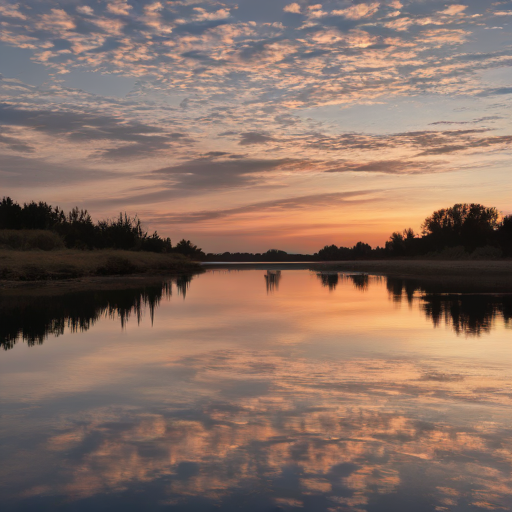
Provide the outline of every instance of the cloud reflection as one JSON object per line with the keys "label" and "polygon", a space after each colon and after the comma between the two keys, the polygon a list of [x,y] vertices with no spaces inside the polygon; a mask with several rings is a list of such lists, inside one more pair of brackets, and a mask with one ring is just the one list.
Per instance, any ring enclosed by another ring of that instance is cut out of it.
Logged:
{"label": "cloud reflection", "polygon": [[[38,454],[53,462],[49,467],[67,468],[65,475],[56,469],[42,478],[48,485],[22,491],[25,499],[39,497],[33,504],[45,503],[44,496],[65,496],[64,511],[73,506],[97,506],[111,495],[118,503],[129,505],[133,489],[150,498],[151,509],[169,506],[168,510],[209,510],[214,506],[221,510],[291,510],[300,509],[312,511],[352,510],[367,511],[408,510],[411,494],[424,510],[507,509],[511,502],[512,432],[506,420],[509,398],[481,387],[481,375],[471,370],[462,376],[439,378],[439,372],[426,373],[418,362],[374,359],[326,362],[239,350],[209,352],[173,362],[174,369],[196,370],[181,385],[192,390],[192,402],[159,404],[163,395],[140,411],[127,408],[96,409],[62,426],[59,432],[39,433]],[[486,406],[491,398],[496,411],[491,421],[484,416],[468,420],[467,413],[452,404],[471,403],[473,411]],[[498,388],[505,384],[500,375],[486,376],[486,385]],[[258,383],[269,381],[264,391]]]}

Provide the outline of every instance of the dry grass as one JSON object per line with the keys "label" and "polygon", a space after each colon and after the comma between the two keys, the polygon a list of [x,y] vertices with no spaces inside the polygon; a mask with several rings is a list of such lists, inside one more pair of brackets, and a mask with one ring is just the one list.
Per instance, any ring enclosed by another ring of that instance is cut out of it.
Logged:
{"label": "dry grass", "polygon": [[154,253],[111,250],[84,251],[78,250],[26,251],[0,250],[0,279],[5,280],[30,281],[55,280],[91,276],[125,275],[132,274],[173,274],[199,271],[201,266],[178,254],[160,254]]}

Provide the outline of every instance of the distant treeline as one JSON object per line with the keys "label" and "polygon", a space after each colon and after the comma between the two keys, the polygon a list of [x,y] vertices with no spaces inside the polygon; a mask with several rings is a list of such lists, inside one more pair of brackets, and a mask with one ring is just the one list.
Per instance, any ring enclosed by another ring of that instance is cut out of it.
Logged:
{"label": "distant treeline", "polygon": [[205,254],[188,240],[181,240],[174,248],[171,243],[171,238],[161,238],[156,231],[151,235],[143,229],[142,223],[137,216],[133,217],[121,212],[117,218],[106,220],[102,220],[94,223],[88,211],[75,207],[68,214],[58,207],[53,207],[45,202],[30,202],[21,206],[9,197],[4,197],[0,203],[0,230],[45,230],[58,234],[67,248],[82,249],[117,249],[147,251],[161,253],[171,252],[180,253],[192,258],[200,259]]}
{"label": "distant treeline", "polygon": [[501,218],[496,207],[486,207],[479,204],[455,204],[454,206],[436,211],[425,219],[421,227],[421,235],[416,235],[411,227],[401,232],[393,232],[383,248],[379,247],[373,249],[367,244],[360,242],[351,248],[332,246],[326,246],[315,254],[315,258],[321,260],[381,259],[391,257],[436,257],[450,259],[461,259],[465,258],[486,259],[512,256],[512,215]]}
{"label": "distant treeline", "polygon": [[221,253],[208,253],[203,258],[204,261],[226,262],[294,262],[311,261],[315,259],[312,255],[294,254],[289,254],[284,251],[275,249],[271,249],[263,253],[242,253],[238,252],[234,253],[227,252]]}
{"label": "distant treeline", "polygon": [[143,228],[140,219],[120,213],[119,217],[94,223],[87,210],[75,208],[66,213],[58,207],[53,207],[44,202],[30,202],[21,206],[8,197],[4,197],[0,204],[0,230],[46,230],[58,234],[67,248],[90,249],[117,249],[159,252],[179,253],[197,260],[231,262],[272,262],[326,260],[331,261],[369,259],[381,259],[401,257],[428,257],[452,259],[474,258],[483,259],[512,256],[512,215],[501,218],[497,209],[476,204],[458,204],[435,212],[424,220],[420,236],[410,228],[392,234],[384,247],[372,248],[368,243],[360,242],[351,247],[326,246],[313,255],[289,254],[279,249],[271,249],[264,253],[205,253],[190,241],[183,239],[173,248],[170,238],[161,238],[156,231],[150,235]]}

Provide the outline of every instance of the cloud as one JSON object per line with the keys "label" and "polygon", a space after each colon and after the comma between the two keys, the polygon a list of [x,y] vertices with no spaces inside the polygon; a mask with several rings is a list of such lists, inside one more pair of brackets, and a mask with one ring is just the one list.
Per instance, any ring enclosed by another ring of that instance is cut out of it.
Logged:
{"label": "cloud", "polygon": [[[372,135],[359,133],[351,133],[335,136],[318,133],[311,133],[306,138],[305,144],[313,149],[333,152],[363,150],[372,152],[395,149],[400,149],[409,153],[412,157],[442,154],[494,146],[506,146],[511,136],[489,135],[490,130],[486,128],[471,128],[473,129],[447,130],[442,131],[432,130],[426,130],[383,135]],[[398,161],[377,161],[378,165],[386,163],[390,164],[389,169],[393,169],[393,174],[400,166]],[[409,168],[409,163],[403,154],[402,163]],[[414,162],[418,169],[423,169],[423,164],[419,162]],[[490,119],[485,117],[473,122],[477,123]],[[341,169],[347,170],[346,164]],[[436,124],[445,124],[445,122],[439,122]],[[422,150],[418,155],[417,150]],[[497,116],[489,116],[493,119]]]}
{"label": "cloud", "polygon": [[180,189],[186,189],[195,191],[230,188],[253,185],[262,182],[269,173],[274,173],[284,169],[291,170],[299,170],[309,166],[309,162],[294,158],[271,159],[243,158],[236,155],[232,158],[226,158],[224,154],[214,153],[209,156],[189,161],[176,165],[159,169],[151,172],[148,176],[152,178],[157,178],[169,180],[173,188]]}
{"label": "cloud", "polygon": [[493,121],[504,118],[501,116],[495,115],[493,116],[486,116],[471,120],[472,121],[438,121],[429,124],[431,125],[457,125],[476,124],[489,121]]}
{"label": "cloud", "polygon": [[370,200],[370,197],[382,190],[362,190],[357,191],[317,194],[279,199],[254,203],[234,208],[219,210],[209,210],[180,214],[172,214],[152,219],[161,222],[183,223],[186,224],[198,223],[221,218],[244,214],[270,212],[274,213],[318,207],[326,207],[339,205],[345,202],[354,202],[356,197],[362,200]]}
{"label": "cloud", "polygon": [[20,156],[2,155],[2,164],[0,168],[0,180],[5,187],[24,188],[32,188],[38,186],[45,186],[50,185],[55,186],[72,185],[115,178],[117,174],[104,169],[92,169],[82,165],[77,165],[75,161],[69,161],[66,163],[58,163],[45,159],[34,157],[29,158]]}
{"label": "cloud", "polygon": [[249,132],[241,134],[241,139],[239,143],[241,145],[268,144],[266,143],[274,141],[274,138],[266,134],[257,132]]}
{"label": "cloud", "polygon": [[512,142],[512,136],[495,136],[493,137],[486,137],[474,140],[468,140],[461,144],[446,144],[430,148],[418,154],[418,156],[424,156],[439,155],[464,151],[487,148],[498,146],[508,147]]}
{"label": "cloud", "polygon": [[[3,40],[18,47],[31,46],[36,61],[61,73],[66,73],[77,67],[125,74],[134,77],[146,76],[165,83],[166,87],[183,89],[212,97],[220,90],[235,97],[245,91],[255,97],[259,91],[278,91],[291,105],[299,99],[306,104],[327,104],[335,99],[345,102],[388,93],[391,86],[403,92],[405,87],[412,91],[439,88],[441,83],[434,76],[444,74],[443,87],[461,83],[460,75],[471,75],[476,66],[469,61],[451,81],[446,81],[445,66],[449,66],[450,56],[440,52],[435,66],[428,68],[433,78],[427,83],[413,83],[407,73],[401,72],[409,64],[425,69],[425,51],[464,42],[477,19],[465,14],[465,6],[451,5],[442,12],[459,14],[451,17],[437,12],[435,2],[430,9],[425,5],[421,14],[396,14],[392,21],[387,16],[390,9],[401,9],[401,2],[360,2],[342,9],[328,9],[328,5],[314,4],[307,6],[309,21],[300,27],[289,17],[268,22],[256,22],[238,15],[242,10],[229,5],[181,2],[162,3],[156,2],[143,3],[136,8],[123,0],[115,0],[92,8],[84,6],[74,10],[38,3],[20,11],[26,20],[11,17]],[[323,62],[307,64],[288,58],[291,54]],[[296,2],[284,6],[285,13],[301,12],[300,4]],[[314,86],[315,95],[300,94]],[[464,20],[464,27],[451,27]],[[361,71],[370,68],[381,73]],[[54,40],[61,41],[60,45],[51,45]],[[368,78],[360,81],[360,72]],[[339,90],[340,79],[346,84]],[[391,73],[393,81],[385,80]]]}
{"label": "cloud", "polygon": [[502,87],[498,88],[490,88],[477,94],[477,96],[484,97],[492,96],[497,95],[505,95],[512,94],[512,87]]}
{"label": "cloud", "polygon": [[0,133],[0,144],[4,145],[9,149],[13,151],[25,153],[30,153],[34,151],[34,148],[23,140],[17,137],[12,136],[4,133]]}
{"label": "cloud", "polygon": [[441,14],[452,16],[460,14],[464,12],[468,7],[469,6],[456,4],[457,5],[451,5],[442,11],[440,11],[440,15]]}
{"label": "cloud", "polygon": [[19,11],[19,6],[20,5],[17,4],[13,5],[0,5],[0,15],[9,18],[18,18],[22,20],[26,20],[27,19],[25,15]]}
{"label": "cloud", "polygon": [[107,11],[113,14],[121,15],[125,16],[129,15],[132,8],[132,6],[128,4],[125,0],[116,0],[107,2]]}
{"label": "cloud", "polygon": [[230,9],[220,9],[214,12],[209,12],[204,9],[200,7],[195,7],[193,8],[196,13],[196,19],[201,20],[222,20],[230,17]]}
{"label": "cloud", "polygon": [[369,4],[364,3],[353,5],[345,9],[341,10],[333,10],[330,15],[342,16],[348,19],[357,20],[364,18],[370,17],[377,12],[380,6],[380,2],[373,2]]}
{"label": "cloud", "polygon": [[182,132],[167,132],[162,128],[135,121],[129,122],[123,119],[109,115],[89,112],[64,111],[40,109],[24,109],[4,103],[0,105],[0,125],[24,127],[43,134],[58,137],[63,137],[71,143],[89,143],[93,142],[118,143],[123,143],[115,147],[95,150],[98,155],[107,158],[128,158],[139,157],[159,151],[168,149],[173,143],[189,143],[192,141]]}
{"label": "cloud", "polygon": [[284,12],[299,14],[300,14],[301,10],[301,8],[299,4],[297,3],[293,3],[286,5],[283,9]]}
{"label": "cloud", "polygon": [[440,162],[428,162],[405,160],[382,160],[363,164],[359,163],[344,163],[326,171],[329,173],[352,172],[360,173],[360,172],[404,175],[409,174],[420,174],[438,172],[444,169]]}

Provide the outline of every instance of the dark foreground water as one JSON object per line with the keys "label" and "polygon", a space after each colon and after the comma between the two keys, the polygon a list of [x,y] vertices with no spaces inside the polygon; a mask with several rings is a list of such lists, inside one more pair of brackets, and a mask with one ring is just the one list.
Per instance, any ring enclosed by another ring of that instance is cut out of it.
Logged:
{"label": "dark foreground water", "polygon": [[91,291],[50,298],[44,296],[0,298],[0,420],[0,510],[7,511],[296,511],[345,511],[392,512],[512,510],[512,300],[510,296],[439,294],[411,282],[360,275],[347,276],[290,270],[280,274],[259,270],[210,272],[197,277],[123,291]]}

